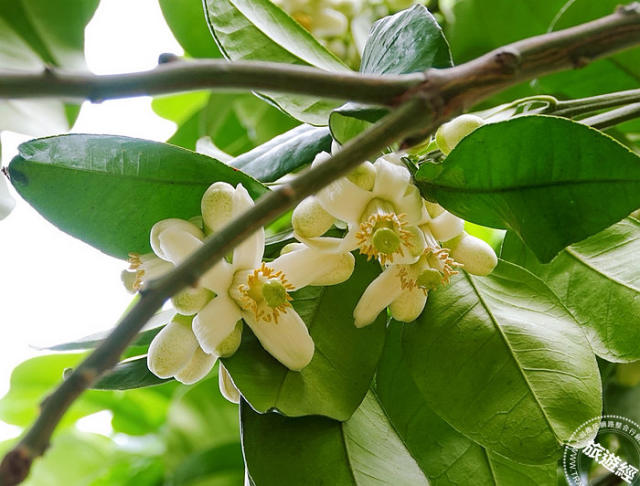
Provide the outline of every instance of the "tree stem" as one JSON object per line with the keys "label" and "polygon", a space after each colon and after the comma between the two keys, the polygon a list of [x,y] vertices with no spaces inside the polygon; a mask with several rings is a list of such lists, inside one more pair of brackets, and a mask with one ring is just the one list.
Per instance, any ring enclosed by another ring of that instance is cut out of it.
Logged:
{"label": "tree stem", "polygon": [[546,113],[566,117],[573,117],[585,114],[593,113],[604,109],[616,107],[632,103],[640,102],[640,89],[632,89],[634,90],[621,91],[590,97],[571,100],[558,101],[553,109]]}
{"label": "tree stem", "polygon": [[640,117],[640,102],[636,102],[620,108],[602,113],[580,120],[581,123],[585,124],[597,129],[602,130],[609,128],[621,123]]}

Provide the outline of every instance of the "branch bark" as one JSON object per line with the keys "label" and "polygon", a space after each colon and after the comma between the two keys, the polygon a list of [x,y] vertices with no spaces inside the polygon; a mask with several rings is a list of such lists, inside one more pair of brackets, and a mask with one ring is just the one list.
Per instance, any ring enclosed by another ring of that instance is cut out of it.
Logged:
{"label": "branch bark", "polygon": [[[187,286],[194,284],[203,273],[255,230],[271,221],[305,197],[315,192],[387,146],[420,131],[422,137],[430,133],[442,123],[466,108],[506,87],[537,76],[562,69],[581,66],[591,60],[640,43],[640,4],[633,3],[602,19],[569,29],[524,40],[501,48],[460,66],[444,70],[430,70],[416,82],[416,74],[393,79],[406,83],[391,102],[389,86],[376,92],[380,78],[368,85],[376,94],[369,99],[356,93],[360,81],[368,79],[359,75],[339,75],[314,74],[307,68],[278,67],[281,76],[277,83],[256,78],[254,68],[262,69],[263,77],[272,74],[273,65],[243,64],[237,69],[225,63],[227,74],[220,79],[211,78],[211,65],[219,69],[219,63],[194,65],[197,79],[179,80],[185,73],[183,64],[134,75],[79,77],[55,75],[45,82],[43,75],[27,75],[21,78],[0,76],[0,96],[27,96],[27,90],[40,90],[48,96],[78,96],[93,99],[229,86],[310,94],[317,89],[314,95],[349,98],[353,100],[397,104],[398,108],[368,130],[350,142],[330,160],[260,199],[255,206],[218,233],[211,236],[200,249],[168,275],[152,282],[143,290],[141,299],[121,321],[113,332],[43,403],[40,416],[15,448],[7,454],[0,465],[0,486],[16,485],[26,477],[33,459],[44,453],[57,423],[73,401],[103,373],[115,365],[122,352],[148,319],[159,309],[165,300]],[[307,81],[315,83],[313,90],[298,86]],[[19,80],[30,88],[20,88]]]}

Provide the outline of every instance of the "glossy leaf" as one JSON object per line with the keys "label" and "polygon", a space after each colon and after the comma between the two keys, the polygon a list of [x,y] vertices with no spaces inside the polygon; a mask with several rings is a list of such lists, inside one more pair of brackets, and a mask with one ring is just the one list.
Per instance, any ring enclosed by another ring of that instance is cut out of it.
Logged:
{"label": "glossy leaf", "polygon": [[428,405],[426,397],[420,392],[413,379],[401,346],[402,335],[405,324],[392,321],[389,326],[385,347],[376,378],[376,394],[394,429],[429,480],[431,486],[449,486],[465,484],[472,478],[475,485],[491,485],[554,486],[556,478],[556,465],[552,463],[543,465],[524,465],[510,460],[481,446],[457,431],[435,413]]}
{"label": "glossy leaf", "polygon": [[332,138],[327,128],[302,125],[291,130],[279,136],[232,160],[229,165],[237,168],[263,182],[272,182],[302,166],[311,163],[318,153],[324,151],[330,152]]}
{"label": "glossy leaf", "polygon": [[581,242],[569,246],[548,264],[542,265],[512,232],[507,233],[502,248],[502,257],[526,268],[544,280],[581,323],[596,354],[610,361],[634,361],[640,358],[640,268],[635,263],[640,253],[640,221],[628,218]]}
{"label": "glossy leaf", "polygon": [[234,185],[242,183],[254,198],[267,191],[262,185],[247,175],[209,157],[166,144],[119,136],[97,135],[69,135],[28,141],[19,147],[20,154],[12,160],[9,169],[12,183],[18,192],[47,219],[64,231],[115,257],[126,258],[129,252],[150,253],[149,232],[155,222],[171,217],[187,219],[200,214],[200,199],[210,184],[217,181],[224,181]]}
{"label": "glossy leaf", "polygon": [[341,486],[375,484],[395,484],[399,486],[416,486],[429,484],[426,479],[392,427],[373,394],[369,392],[358,409],[348,421],[343,423],[320,417],[289,418],[273,413],[261,415],[252,410],[244,401],[241,405],[242,443],[248,471],[255,484],[262,486],[290,484],[333,484]]}
{"label": "glossy leaf", "polygon": [[489,227],[510,229],[517,233],[542,262],[548,262],[563,248],[598,232],[623,218],[640,205],[640,158],[618,142],[587,126],[560,118],[544,116],[526,116],[481,127],[461,141],[442,164],[423,164],[415,177],[423,195],[435,199],[445,208],[468,221]]}
{"label": "glossy leaf", "polygon": [[147,367],[147,357],[142,357],[118,363],[113,369],[102,376],[90,388],[100,390],[126,390],[162,384],[173,380],[157,378]]}
{"label": "glossy leaf", "polygon": [[581,423],[601,413],[601,387],[598,369],[592,350],[582,331],[571,315],[544,283],[522,268],[502,261],[490,277],[474,277],[465,273],[454,277],[450,286],[431,293],[424,313],[414,324],[404,327],[403,345],[413,378],[430,407],[451,426],[480,445],[518,462],[529,464],[545,464],[555,461],[561,453],[561,447]]}
{"label": "glossy leaf", "polygon": [[[268,61],[312,66],[329,71],[341,72],[348,71],[348,68],[283,11],[268,0],[204,0],[208,22],[218,45],[226,58],[234,61],[243,60]],[[274,94],[265,95],[286,112],[301,121],[316,125],[326,125],[329,111],[336,106],[336,102],[320,100],[309,96]]]}
{"label": "glossy leaf", "polygon": [[379,265],[359,257],[354,273],[348,281],[338,285],[326,287],[307,287],[293,294],[293,306],[308,326],[315,345],[315,354],[310,364],[300,372],[290,371],[267,353],[246,327],[241,347],[232,357],[223,360],[235,384],[252,407],[260,412],[275,409],[288,416],[323,415],[340,420],[347,420],[359,405],[367,391],[374,374],[384,341],[385,316],[381,314],[375,323],[359,330],[353,324],[353,310],[363,291],[379,272]]}
{"label": "glossy leaf", "polygon": [[[364,49],[360,72],[370,74],[405,74],[424,71],[432,67],[439,68],[449,67],[453,65],[447,41],[437,21],[423,5],[416,4],[410,8],[379,20],[374,24]],[[343,143],[358,134],[387,113],[387,109],[352,103],[348,103],[333,111],[330,117],[330,128],[335,139]]]}

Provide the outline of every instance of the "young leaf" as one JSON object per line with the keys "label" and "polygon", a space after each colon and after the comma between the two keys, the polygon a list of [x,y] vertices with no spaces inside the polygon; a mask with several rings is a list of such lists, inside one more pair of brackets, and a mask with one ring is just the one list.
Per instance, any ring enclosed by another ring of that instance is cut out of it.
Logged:
{"label": "young leaf", "polygon": [[471,222],[490,227],[510,229],[517,233],[542,262],[548,262],[563,248],[598,232],[623,218],[640,205],[640,158],[622,145],[598,131],[566,119],[544,116],[526,116],[481,127],[462,140],[441,165],[424,164],[416,174],[416,180],[424,196],[436,200],[448,210]]}
{"label": "young leaf", "polygon": [[[405,74],[424,71],[432,67],[439,68],[449,67],[453,65],[448,44],[440,26],[428,10],[422,5],[416,4],[410,8],[379,20],[374,24],[364,49],[360,72],[370,74]],[[330,118],[330,128],[335,139],[342,143],[357,135],[389,111],[383,108],[353,103],[347,103],[332,112]]]}
{"label": "young leaf", "polygon": [[474,277],[465,273],[455,277],[450,286],[431,293],[425,311],[414,325],[406,326],[403,333],[403,346],[415,383],[433,411],[458,431],[484,447],[518,462],[529,464],[545,464],[556,460],[560,456],[561,447],[582,423],[601,413],[601,384],[595,357],[582,331],[571,315],[544,283],[522,268],[502,261],[490,277]]}
{"label": "young leaf", "polygon": [[596,354],[610,361],[627,362],[640,360],[640,268],[634,263],[640,253],[640,222],[631,217],[626,219],[587,239],[566,248],[548,264],[542,266],[513,232],[507,232],[502,249],[502,257],[526,268],[544,280],[566,306],[570,309],[582,326]]}
{"label": "young leaf", "polygon": [[508,486],[514,485],[531,486],[555,485],[556,467],[554,463],[539,465],[525,465],[517,463],[486,449],[454,429],[434,412],[429,406],[425,397],[415,384],[401,346],[403,329],[407,324],[391,321],[388,330],[385,346],[376,377],[376,394],[394,429],[429,480],[432,486],[451,486],[466,483],[472,476],[475,484],[483,485]]}
{"label": "young leaf", "polygon": [[307,125],[302,125],[282,134],[246,153],[237,157],[228,164],[237,168],[263,182],[272,182],[306,164],[310,164],[318,153],[324,151],[330,151],[331,145],[331,136],[327,128],[318,128]]}
{"label": "young leaf", "polygon": [[275,409],[288,416],[322,415],[340,420],[348,419],[361,402],[369,387],[384,343],[385,327],[385,316],[381,314],[376,322],[370,326],[360,329],[354,327],[353,310],[363,291],[379,272],[379,265],[358,257],[353,275],[349,280],[339,285],[324,287],[307,287],[293,294],[293,306],[308,326],[315,345],[315,354],[310,364],[300,372],[290,371],[267,353],[253,335],[245,327],[241,348],[231,357],[223,360],[237,387],[254,409],[260,412]]}
{"label": "young leaf", "polygon": [[265,192],[266,188],[249,176],[209,157],[167,144],[119,136],[99,135],[65,135],[26,142],[19,147],[19,155],[14,158],[9,167],[11,181],[18,192],[47,219],[64,231],[115,257],[127,258],[129,252],[150,253],[149,234],[152,225],[165,218],[180,218],[187,219],[200,214],[200,199],[210,184],[217,181],[224,181],[234,185],[242,183],[254,198]]}
{"label": "young leaf", "polygon": [[[277,62],[312,66],[329,71],[340,72],[348,71],[348,68],[283,11],[268,0],[205,0],[205,10],[212,34],[225,57],[231,60],[249,60]],[[300,121],[316,125],[326,125],[329,112],[336,106],[336,102],[319,100],[309,96],[274,94],[266,94],[276,105]]]}
{"label": "young leaf", "polygon": [[222,55],[217,47],[215,42],[212,38],[205,17],[203,3],[198,0],[159,0],[159,4],[163,15],[168,25],[176,39],[181,45],[188,56],[196,58],[220,58]]}
{"label": "young leaf", "polygon": [[252,410],[246,402],[241,402],[240,411],[243,449],[248,472],[257,485],[264,486],[290,484],[333,484],[343,486],[354,486],[368,484],[393,484],[411,486],[427,485],[428,481],[393,429],[373,394],[369,392],[358,409],[349,420],[343,423],[321,417],[288,418],[275,413],[259,414]]}

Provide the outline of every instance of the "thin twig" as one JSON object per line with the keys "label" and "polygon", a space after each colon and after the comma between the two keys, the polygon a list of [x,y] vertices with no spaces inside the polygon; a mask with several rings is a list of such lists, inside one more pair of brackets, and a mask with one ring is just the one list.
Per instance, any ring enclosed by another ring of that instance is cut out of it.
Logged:
{"label": "thin twig", "polygon": [[640,102],[638,102],[616,109],[602,113],[580,120],[580,122],[600,130],[612,127],[618,124],[640,117]]}
{"label": "thin twig", "polygon": [[[475,103],[513,84],[544,74],[572,67],[579,67],[594,59],[640,42],[640,4],[636,3],[620,8],[615,14],[573,28],[520,41],[487,54],[473,61],[454,68],[428,71],[421,84],[410,88],[394,101],[400,106],[389,115],[349,143],[327,162],[313,169],[260,199],[256,205],[218,233],[211,236],[200,249],[167,276],[149,283],[142,293],[141,299],[120,322],[112,333],[43,403],[40,416],[15,448],[7,454],[0,465],[0,486],[16,485],[27,476],[32,460],[45,451],[54,428],[68,407],[98,376],[115,365],[120,355],[139,330],[167,298],[189,285],[193,285],[203,273],[249,235],[278,216],[299,201],[346,173],[360,162],[376,154],[386,146],[419,130],[422,137],[432,132],[438,125]],[[87,93],[80,85],[71,90],[57,82],[56,87],[67,95]],[[110,96],[133,92],[132,86],[117,91],[111,84]],[[292,87],[285,77],[278,81],[287,84],[280,90],[300,92],[300,88]],[[244,88],[263,89],[263,85],[245,80]],[[161,87],[166,91],[174,86],[166,83],[154,84],[157,93]],[[147,92],[147,87],[137,85],[138,93]],[[180,85],[181,90],[188,89],[188,82]],[[149,74],[143,81],[154,80]],[[3,85],[0,75],[0,93]],[[320,90],[327,97],[327,90]]]}
{"label": "thin twig", "polygon": [[384,105],[390,103],[409,88],[418,84],[424,79],[422,73],[388,76],[366,75],[348,71],[342,72],[332,72],[310,67],[279,63],[261,62],[233,62],[218,59],[214,60],[179,60],[160,64],[152,70],[131,73],[108,75],[96,75],[89,73],[66,72],[49,68],[40,72],[0,71],[0,98],[42,98],[55,97],[73,100],[83,99],[98,102],[108,99],[162,94],[207,89],[237,89],[305,94],[317,97],[356,101]]}
{"label": "thin twig", "polygon": [[632,103],[640,102],[640,89],[635,89],[631,90],[621,91],[591,97],[569,100],[557,101],[556,105],[546,113],[558,116],[571,117],[593,113],[604,109],[616,107]]}

